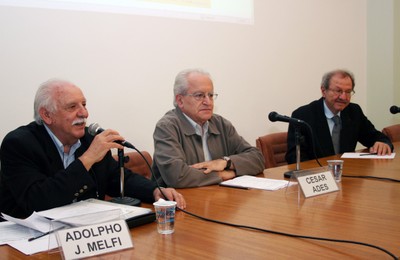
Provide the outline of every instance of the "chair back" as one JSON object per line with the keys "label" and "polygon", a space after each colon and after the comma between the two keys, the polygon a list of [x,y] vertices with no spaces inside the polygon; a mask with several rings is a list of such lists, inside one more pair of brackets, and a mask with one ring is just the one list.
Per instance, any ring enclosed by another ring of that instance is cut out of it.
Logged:
{"label": "chair back", "polygon": [[[148,166],[144,159],[142,157],[138,152],[129,152],[124,154],[125,157],[128,157],[128,161],[124,163],[124,167],[149,179],[151,179],[151,171]],[[150,154],[146,151],[141,151],[141,152],[148,162],[151,167],[152,162],[152,158]],[[118,161],[118,156],[117,154],[113,155],[113,156],[116,161]]]}
{"label": "chair back", "polygon": [[400,141],[400,124],[395,124],[397,125],[386,126],[388,127],[383,128],[382,133],[384,133],[391,141],[392,142],[396,142]]}
{"label": "chair back", "polygon": [[261,151],[264,156],[265,160],[265,168],[270,168],[288,164],[285,159],[285,155],[287,150],[287,132],[279,132],[277,133],[267,134],[256,139],[256,144],[257,148]]}

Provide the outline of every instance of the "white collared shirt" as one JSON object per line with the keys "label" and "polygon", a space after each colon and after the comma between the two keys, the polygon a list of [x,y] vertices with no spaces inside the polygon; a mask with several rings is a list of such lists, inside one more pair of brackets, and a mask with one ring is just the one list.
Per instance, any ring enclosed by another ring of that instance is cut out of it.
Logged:
{"label": "white collared shirt", "polygon": [[209,161],[212,160],[210,152],[208,146],[207,142],[208,136],[208,132],[209,122],[207,121],[202,127],[193,120],[190,117],[183,113],[190,123],[194,128],[197,135],[199,135],[202,139],[202,144],[204,155],[205,161]]}

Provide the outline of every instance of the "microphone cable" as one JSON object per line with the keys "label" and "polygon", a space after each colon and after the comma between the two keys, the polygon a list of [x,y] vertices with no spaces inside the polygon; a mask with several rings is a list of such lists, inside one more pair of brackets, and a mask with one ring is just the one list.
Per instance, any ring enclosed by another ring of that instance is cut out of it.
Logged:
{"label": "microphone cable", "polygon": [[178,209],[187,214],[205,221],[234,227],[244,229],[248,229],[263,232],[268,233],[297,238],[326,241],[330,242],[343,243],[354,244],[374,248],[378,250],[382,251],[390,256],[394,259],[398,259],[394,254],[387,250],[381,247],[363,242],[348,240],[336,239],[330,238],[318,237],[302,235],[298,235],[290,233],[283,232],[266,229],[250,226],[225,222],[204,217],[198,215],[179,208]]}
{"label": "microphone cable", "polygon": [[[209,222],[225,225],[238,228],[258,231],[268,233],[286,236],[295,238],[299,238],[324,241],[340,243],[344,243],[360,245],[373,248],[382,251],[390,256],[394,259],[398,259],[394,254],[387,250],[381,247],[374,245],[362,242],[347,240],[336,239],[320,237],[308,236],[302,235],[298,235],[290,233],[283,232],[270,230],[256,227],[238,224],[231,223],[218,220],[212,219],[195,214],[185,210],[177,206],[177,209],[193,217]],[[133,146],[133,149],[137,151],[144,160],[149,168],[152,176],[162,196],[167,200],[169,200],[162,190],[163,189],[159,184],[149,163],[145,157],[137,148]],[[310,126],[309,129],[312,131]],[[319,163],[318,158],[317,161]]]}
{"label": "microphone cable", "polygon": [[362,178],[369,179],[380,180],[396,182],[400,182],[400,180],[399,179],[395,179],[386,177],[368,176],[356,176],[346,175],[342,175],[342,177],[351,178]]}
{"label": "microphone cable", "polygon": [[[301,124],[298,126],[294,125],[293,127],[297,128],[298,129],[294,131],[299,131],[300,139],[303,139],[304,135],[302,135],[301,130],[301,125],[305,125],[306,127],[305,129],[310,137],[311,142],[311,146],[314,158],[320,167],[323,167],[318,158],[316,154],[316,143],[313,132],[312,128],[307,122],[302,120],[302,124]],[[303,140],[298,140],[300,147],[302,141],[305,141]],[[289,122],[289,126],[291,125]],[[295,138],[297,138],[296,136]]]}
{"label": "microphone cable", "polygon": [[322,167],[322,165],[318,159],[317,155],[316,154],[316,147],[315,143],[316,143],[313,132],[312,128],[308,123],[304,121],[304,125],[308,126],[307,127],[308,132],[309,130],[309,134],[311,138],[311,140],[313,152],[314,157],[319,166]]}

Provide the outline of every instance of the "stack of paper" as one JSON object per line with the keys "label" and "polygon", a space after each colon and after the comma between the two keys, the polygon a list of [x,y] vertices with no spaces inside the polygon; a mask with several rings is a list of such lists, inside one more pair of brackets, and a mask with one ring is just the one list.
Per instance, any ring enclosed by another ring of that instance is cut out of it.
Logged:
{"label": "stack of paper", "polygon": [[271,190],[269,191],[278,190],[284,188],[286,188],[289,182],[285,180],[278,180],[265,178],[246,175],[238,177],[237,177],[233,179],[225,181],[219,184],[222,186],[226,186],[242,188],[250,189],[250,188],[254,189]]}
{"label": "stack of paper", "polygon": [[82,226],[98,222],[107,222],[116,217],[124,219],[127,221],[136,217],[145,216],[150,214],[154,214],[151,209],[144,208],[119,204],[93,199],[89,199],[64,206],[40,212],[35,212],[29,217],[25,219],[19,219],[11,217],[2,213],[3,218],[8,222],[0,222],[0,244],[7,244],[25,254],[30,255],[40,252],[46,251],[58,247],[55,237],[55,232],[31,241],[28,238],[36,237],[46,233],[52,230],[58,230],[59,228],[68,224],[67,226]]}

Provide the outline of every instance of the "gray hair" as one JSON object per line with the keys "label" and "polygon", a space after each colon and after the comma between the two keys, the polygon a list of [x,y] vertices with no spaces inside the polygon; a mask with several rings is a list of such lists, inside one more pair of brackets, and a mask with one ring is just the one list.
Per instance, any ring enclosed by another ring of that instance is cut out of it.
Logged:
{"label": "gray hair", "polygon": [[69,82],[61,79],[50,79],[40,85],[36,93],[34,101],[34,119],[39,125],[43,125],[43,121],[40,115],[39,110],[42,108],[44,108],[50,112],[53,112],[57,111],[57,105],[56,101],[53,96],[55,92],[55,90],[62,88],[67,84],[73,84]]}
{"label": "gray hair", "polygon": [[326,89],[330,89],[329,88],[330,81],[333,76],[338,75],[342,76],[344,78],[349,76],[352,82],[352,88],[353,90],[355,85],[354,74],[349,71],[341,69],[336,69],[338,70],[335,70],[325,73],[323,77],[322,76],[321,86]]}
{"label": "gray hair", "polygon": [[187,78],[192,74],[204,75],[211,79],[211,75],[206,71],[202,69],[198,68],[194,68],[196,69],[187,69],[180,72],[179,72],[175,78],[174,89],[173,88],[174,95],[173,100],[173,104],[175,107],[177,106],[176,99],[175,99],[177,95],[182,95],[186,94],[189,87]]}

